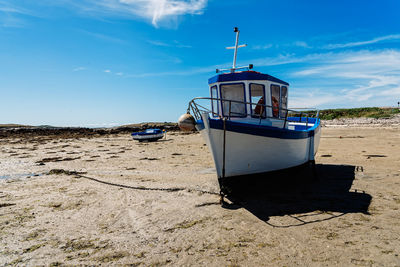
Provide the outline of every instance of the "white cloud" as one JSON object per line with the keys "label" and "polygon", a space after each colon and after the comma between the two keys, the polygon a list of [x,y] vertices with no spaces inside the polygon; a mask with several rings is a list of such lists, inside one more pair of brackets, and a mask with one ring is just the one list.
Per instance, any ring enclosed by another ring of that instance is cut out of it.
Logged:
{"label": "white cloud", "polygon": [[298,60],[308,63],[310,66],[294,73],[297,76],[322,75],[326,77],[331,77],[367,79],[375,79],[379,80],[384,76],[386,81],[398,82],[397,78],[390,74],[399,73],[400,71],[400,51],[396,50],[375,50],[377,51],[363,50],[356,52],[352,51],[337,53],[330,53],[309,55],[303,58],[298,58]]}
{"label": "white cloud", "polygon": [[82,30],[78,30],[81,32],[88,35],[101,40],[109,42],[117,43],[122,44],[126,44],[126,41],[123,40],[118,38],[103,34],[99,33]]}
{"label": "white cloud", "polygon": [[305,48],[313,48],[305,42],[303,41],[297,41],[292,44],[295,46]]}
{"label": "white cloud", "polygon": [[4,1],[0,1],[0,12],[4,13],[13,14],[11,13],[17,14],[28,15],[32,16],[33,15],[32,12],[28,11],[28,10],[14,5],[10,2]]}
{"label": "white cloud", "polygon": [[85,13],[98,13],[108,15],[115,15],[142,18],[150,21],[156,27],[158,27],[160,23],[177,19],[177,17],[185,15],[199,15],[203,13],[207,5],[207,0],[82,0],[65,0],[60,3],[63,4],[67,4]]}
{"label": "white cloud", "polygon": [[253,45],[251,48],[255,50],[264,50],[272,48],[274,46],[271,44],[267,44],[263,45]]}
{"label": "white cloud", "polygon": [[193,46],[182,44],[178,41],[174,40],[172,43],[168,43],[160,41],[152,40],[147,40],[147,42],[153,45],[163,47],[168,47],[185,48],[190,48]]}
{"label": "white cloud", "polygon": [[256,50],[266,50],[271,48],[288,47],[297,47],[309,49],[312,48],[307,42],[303,41],[297,41],[293,42],[280,44],[271,44],[257,45],[253,45],[252,44],[251,49]]}
{"label": "white cloud", "polygon": [[167,47],[171,47],[171,45],[160,41],[148,40],[147,42],[151,44],[156,46]]}
{"label": "white cloud", "polygon": [[[386,49],[384,50],[366,50],[307,54],[303,56],[292,54],[280,55],[275,57],[261,58],[256,58],[252,60],[246,60],[247,63],[254,63],[255,68],[259,70],[263,67],[267,67],[270,74],[274,75],[274,70],[284,71],[286,75],[279,77],[286,81],[288,76],[293,78],[289,80],[291,84],[289,103],[291,107],[302,107],[307,106],[323,108],[332,107],[344,107],[392,105],[400,95],[400,49]],[[136,74],[127,76],[138,78],[172,75],[176,76],[193,75],[201,73],[212,73],[213,69],[229,66],[230,62],[216,66],[209,66],[183,70]],[[240,61],[238,65],[244,65]]]}
{"label": "white cloud", "polygon": [[14,16],[7,16],[3,17],[0,17],[0,27],[9,28],[21,28],[26,26],[26,25],[25,21],[21,19]]}
{"label": "white cloud", "polygon": [[297,89],[295,90],[309,92],[305,94],[300,94],[290,97],[289,102],[289,108],[314,108],[327,104],[334,102],[337,98],[336,96],[332,94],[323,93],[317,92],[320,90],[312,91],[311,93],[309,88],[299,89],[301,88],[295,88]]}
{"label": "white cloud", "polygon": [[255,67],[261,67],[274,66],[291,64],[296,63],[307,62],[315,60],[320,58],[322,54],[311,54],[299,57],[294,54],[283,54],[273,57],[258,58],[246,61],[253,63]]}
{"label": "white cloud", "polygon": [[14,5],[10,2],[2,1],[0,0],[0,27],[10,28],[11,27],[15,28],[16,27],[22,27],[26,26],[26,23],[23,18],[25,16],[32,16],[39,17],[35,14],[34,14],[30,11],[24,8],[18,7]]}
{"label": "white cloud", "polygon": [[[40,0],[32,3],[32,5],[43,6],[47,6],[51,5],[56,6],[68,7],[79,12],[79,13],[96,17],[113,16],[129,18],[140,18],[150,21],[156,28],[161,24],[176,23],[178,17],[186,15],[200,15],[204,13],[208,0],[59,0],[55,1],[47,0]],[[30,10],[17,6],[10,1],[0,0],[0,14],[4,13],[7,20],[11,17],[15,20],[15,15],[22,15],[37,16],[37,14],[33,14]],[[6,19],[0,17],[0,25],[6,23],[1,21]]]}
{"label": "white cloud", "polygon": [[[395,97],[400,97],[400,87],[393,87],[395,88],[388,89],[380,92],[380,95],[384,96]],[[399,100],[400,102],[400,99]]]}
{"label": "white cloud", "polygon": [[[382,96],[394,96],[398,95],[400,84],[400,51],[396,50],[381,50],[377,51],[364,50],[356,52],[352,51],[337,53],[330,53],[315,55],[315,58],[311,55],[306,57],[304,63],[309,66],[302,70],[293,72],[292,76],[309,81],[310,86],[317,87],[319,82],[321,91],[316,93],[317,98],[330,101],[320,104],[327,104],[329,103],[333,105],[341,103],[345,103],[349,106],[360,105],[367,105],[372,106],[382,104]],[[332,98],[321,93],[323,87],[334,93]]]}
{"label": "white cloud", "polygon": [[289,47],[294,48],[292,47],[297,47],[309,49],[313,47],[306,42],[304,41],[297,41],[293,42],[280,44],[271,44],[257,45],[253,45],[252,44],[251,49],[256,50],[266,50],[272,48]]}
{"label": "white cloud", "polygon": [[73,69],[74,72],[86,70],[86,67],[78,67],[76,68]]}
{"label": "white cloud", "polygon": [[373,44],[385,41],[396,40],[400,40],[400,34],[392,34],[394,35],[389,35],[375,38],[370,40],[356,42],[352,42],[339,44],[330,44],[323,47],[323,48],[328,49],[348,48],[353,47],[361,46],[371,44]]}
{"label": "white cloud", "polygon": [[209,73],[216,69],[222,67],[219,65],[212,65],[214,66],[201,67],[184,70],[169,71],[163,72],[152,72],[135,74],[131,74],[127,75],[127,77],[138,78],[157,77],[166,76],[188,76],[205,73]]}
{"label": "white cloud", "polygon": [[103,71],[106,73],[111,73],[111,70],[107,70],[109,69]]}

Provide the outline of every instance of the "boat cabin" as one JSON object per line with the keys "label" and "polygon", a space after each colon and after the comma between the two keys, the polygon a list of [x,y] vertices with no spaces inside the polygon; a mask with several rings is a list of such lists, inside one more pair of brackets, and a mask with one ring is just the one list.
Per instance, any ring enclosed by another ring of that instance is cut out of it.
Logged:
{"label": "boat cabin", "polygon": [[275,119],[280,120],[284,119],[287,115],[288,97],[288,92],[289,84],[268,74],[263,74],[259,72],[251,71],[240,71],[242,72],[225,73],[216,75],[208,80],[210,89],[212,116],[215,117],[223,116],[232,119],[246,119],[250,121],[257,119],[257,121],[268,118],[270,121]]}
{"label": "boat cabin", "polygon": [[[284,129],[296,131],[308,131],[315,128],[319,125],[319,111],[312,109],[306,109],[305,111],[293,110],[288,111],[288,97],[289,83],[267,74],[253,71],[253,63],[246,66],[236,67],[237,52],[238,48],[245,47],[245,44],[241,45],[238,44],[239,36],[239,30],[235,26],[236,37],[235,46],[231,47],[227,47],[227,49],[234,49],[234,57],[232,67],[225,69],[216,69],[217,74],[208,80],[210,92],[210,97],[202,97],[196,98],[190,101],[187,113],[193,110],[194,117],[186,115],[181,116],[180,121],[180,127],[185,127],[182,129],[192,129],[195,127],[201,130],[201,126],[210,123],[219,127],[225,127],[228,120],[231,125],[239,127],[250,126],[259,125],[254,129],[269,129],[269,126]],[[211,101],[210,109],[195,102],[198,100],[204,100]],[[198,123],[196,127],[196,119]],[[316,112],[313,118],[314,111]]]}

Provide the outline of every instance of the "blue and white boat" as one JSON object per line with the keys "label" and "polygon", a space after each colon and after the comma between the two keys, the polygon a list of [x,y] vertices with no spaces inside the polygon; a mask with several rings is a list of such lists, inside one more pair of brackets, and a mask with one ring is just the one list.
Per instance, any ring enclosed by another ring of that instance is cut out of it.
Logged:
{"label": "blue and white boat", "polygon": [[190,129],[191,121],[207,143],[212,155],[220,182],[231,177],[262,173],[286,169],[307,164],[313,165],[320,139],[321,131],[319,112],[313,109],[302,109],[288,110],[288,101],[289,83],[267,74],[252,71],[253,66],[236,67],[237,49],[246,45],[238,46],[239,29],[235,28],[236,38],[233,67],[226,70],[217,70],[217,75],[208,80],[210,97],[199,97],[189,101],[188,114],[182,115],[179,121],[181,128]]}
{"label": "blue and white boat", "polygon": [[164,133],[162,130],[158,129],[148,129],[142,132],[136,132],[131,134],[134,140],[138,140],[139,142],[148,141],[156,141],[164,137]]}

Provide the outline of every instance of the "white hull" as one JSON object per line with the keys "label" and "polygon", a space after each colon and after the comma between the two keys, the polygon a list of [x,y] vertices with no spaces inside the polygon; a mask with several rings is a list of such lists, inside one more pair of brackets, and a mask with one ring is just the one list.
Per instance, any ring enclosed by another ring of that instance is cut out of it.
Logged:
{"label": "white hull", "polygon": [[217,172],[219,178],[261,173],[285,169],[301,165],[309,161],[313,160],[318,148],[320,137],[320,125],[315,129],[313,135],[305,138],[293,139],[285,139],[277,137],[270,137],[232,131],[226,130],[225,139],[225,173],[223,176],[224,157],[223,159],[224,143],[224,130],[220,129],[210,128],[207,117],[203,115],[203,119],[207,118],[203,126],[199,129],[209,148],[213,157]]}

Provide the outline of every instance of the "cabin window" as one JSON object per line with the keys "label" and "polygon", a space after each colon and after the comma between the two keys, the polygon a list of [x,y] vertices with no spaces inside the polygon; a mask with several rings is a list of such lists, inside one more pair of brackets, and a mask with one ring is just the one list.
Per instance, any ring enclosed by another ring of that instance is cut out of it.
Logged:
{"label": "cabin window", "polygon": [[258,84],[250,84],[250,95],[251,109],[251,113],[252,117],[255,117],[260,118],[260,116],[264,118],[266,117],[266,110],[264,104],[265,106],[265,94],[264,85]]}
{"label": "cabin window", "polygon": [[[235,84],[226,84],[220,85],[222,104],[223,116],[239,117],[246,117],[246,109],[245,100],[245,92],[243,83],[239,83]],[[227,100],[235,100],[233,101],[225,101]]]}
{"label": "cabin window", "polygon": [[212,97],[211,104],[213,116],[218,116],[219,114],[218,100],[215,99],[218,98],[217,91],[217,86],[212,86],[211,89],[211,99]]}
{"label": "cabin window", "polygon": [[272,113],[273,117],[279,117],[279,110],[280,102],[279,104],[280,96],[280,86],[276,85],[271,85],[271,99]]}
{"label": "cabin window", "polygon": [[288,95],[288,91],[286,86],[282,86],[281,89],[281,117],[284,118],[286,117],[287,113],[287,103]]}

